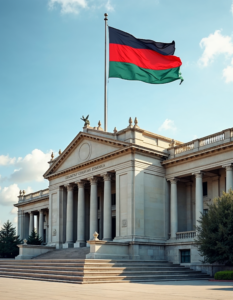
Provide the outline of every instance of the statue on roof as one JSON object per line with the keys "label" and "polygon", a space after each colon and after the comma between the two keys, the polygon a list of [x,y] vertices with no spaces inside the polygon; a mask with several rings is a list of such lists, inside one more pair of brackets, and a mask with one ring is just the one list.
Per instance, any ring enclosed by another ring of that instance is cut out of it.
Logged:
{"label": "statue on roof", "polygon": [[87,126],[91,125],[90,124],[90,121],[88,120],[89,116],[88,114],[86,118],[83,117],[85,116],[82,116],[81,121],[82,119],[85,123],[84,122],[84,127]]}

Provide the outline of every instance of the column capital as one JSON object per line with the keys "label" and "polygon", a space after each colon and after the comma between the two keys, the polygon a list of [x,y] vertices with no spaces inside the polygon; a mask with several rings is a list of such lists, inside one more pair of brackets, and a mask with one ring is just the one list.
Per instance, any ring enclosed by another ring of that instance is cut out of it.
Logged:
{"label": "column capital", "polygon": [[72,191],[74,187],[74,185],[70,183],[71,184],[64,185],[67,189],[67,191]]}
{"label": "column capital", "polygon": [[111,181],[111,174],[107,173],[106,173],[102,175],[104,179],[104,181]]}
{"label": "column capital", "polygon": [[232,171],[233,166],[230,164],[229,165],[225,165],[224,168],[226,168],[226,171]]}
{"label": "column capital", "polygon": [[74,183],[78,185],[78,188],[84,188],[85,182],[79,181],[78,181]]}
{"label": "column capital", "polygon": [[194,174],[196,178],[202,178],[203,176],[203,172],[199,171],[195,173],[192,173],[193,176]]}
{"label": "column capital", "polygon": [[98,178],[94,177],[90,177],[89,179],[88,177],[88,182],[89,180],[91,185],[96,185],[98,181]]}
{"label": "column capital", "polygon": [[177,178],[172,178],[167,180],[170,181],[171,184],[177,184],[178,180]]}

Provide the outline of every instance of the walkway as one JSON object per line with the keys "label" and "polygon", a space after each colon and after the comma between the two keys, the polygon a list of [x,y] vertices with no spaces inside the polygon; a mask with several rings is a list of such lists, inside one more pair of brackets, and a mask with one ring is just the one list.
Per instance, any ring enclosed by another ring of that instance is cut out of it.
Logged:
{"label": "walkway", "polygon": [[153,283],[142,284],[136,283],[97,284],[81,285],[51,282],[33,281],[14,279],[0,278],[0,299],[3,300],[39,300],[43,299],[50,300],[64,300],[69,299],[88,300],[92,299],[99,300],[113,300],[118,299],[140,300],[144,299],[148,300],[152,299],[167,300],[185,300],[187,299],[204,300],[208,299],[213,300],[221,299],[228,300],[232,300],[233,290],[233,282],[221,282],[197,281]]}

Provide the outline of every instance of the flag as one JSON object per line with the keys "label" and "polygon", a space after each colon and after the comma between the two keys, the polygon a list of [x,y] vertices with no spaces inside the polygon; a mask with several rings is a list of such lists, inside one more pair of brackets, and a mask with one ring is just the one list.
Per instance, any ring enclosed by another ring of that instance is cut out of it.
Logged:
{"label": "flag", "polygon": [[174,56],[175,48],[175,42],[167,43],[156,42],[151,40],[139,39],[136,38],[130,34],[109,26],[109,77],[119,78],[129,80],[137,80],[153,84],[162,84],[171,82],[180,79],[183,81],[180,71],[180,67],[182,63],[179,57]]}

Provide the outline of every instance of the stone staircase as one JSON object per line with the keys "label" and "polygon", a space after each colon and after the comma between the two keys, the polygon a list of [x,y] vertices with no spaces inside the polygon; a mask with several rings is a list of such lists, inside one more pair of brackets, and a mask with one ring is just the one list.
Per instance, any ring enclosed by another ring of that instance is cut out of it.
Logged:
{"label": "stone staircase", "polygon": [[209,276],[200,272],[164,261],[131,261],[97,260],[72,259],[35,259],[31,260],[11,261],[13,260],[0,261],[0,277],[48,281],[72,283],[78,284],[103,283],[144,282],[172,281],[189,280],[200,280],[209,279]]}

